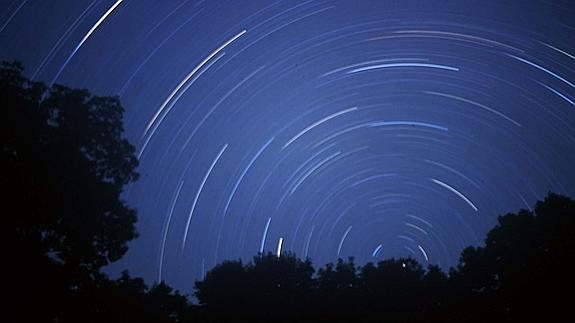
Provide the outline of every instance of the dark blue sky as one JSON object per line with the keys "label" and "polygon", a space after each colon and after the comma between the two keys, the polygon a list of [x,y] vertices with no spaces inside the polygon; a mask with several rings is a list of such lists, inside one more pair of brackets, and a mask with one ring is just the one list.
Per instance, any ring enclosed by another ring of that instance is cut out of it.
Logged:
{"label": "dark blue sky", "polygon": [[358,263],[405,255],[446,268],[455,264],[462,247],[481,243],[486,232],[495,224],[497,215],[530,207],[550,190],[575,197],[575,5],[568,1],[259,1],[0,0],[0,60],[22,60],[28,77],[44,82],[86,88],[98,95],[119,95],[124,106],[126,134],[139,153],[141,180],[126,189],[125,200],[138,209],[140,237],[132,243],[126,257],[109,269],[113,273],[125,268],[151,282],[161,279],[189,294],[194,281],[221,260],[241,258],[247,260],[260,251],[292,251],[319,264],[354,255]]}

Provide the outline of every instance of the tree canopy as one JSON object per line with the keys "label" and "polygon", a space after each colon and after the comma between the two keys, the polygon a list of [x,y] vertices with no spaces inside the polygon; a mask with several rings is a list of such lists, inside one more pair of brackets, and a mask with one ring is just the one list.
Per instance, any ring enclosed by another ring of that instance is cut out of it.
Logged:
{"label": "tree canopy", "polygon": [[[5,221],[3,228],[10,278],[9,286],[10,298],[19,306],[12,306],[15,315],[29,315],[33,321],[58,316],[60,310],[52,306],[60,302],[67,303],[89,289],[100,268],[120,258],[127,250],[127,243],[136,237],[136,211],[126,205],[120,196],[124,185],[137,179],[137,160],[134,155],[134,148],[123,136],[122,116],[124,111],[117,97],[92,96],[87,90],[78,90],[58,85],[48,87],[41,83],[32,82],[23,76],[23,67],[18,63],[3,63],[0,69],[0,103],[2,107],[0,134],[0,167],[3,189],[2,213]],[[20,307],[30,301],[31,291],[44,300],[43,311],[28,311]]]}
{"label": "tree canopy", "polygon": [[551,193],[542,201],[537,202],[533,211],[525,210],[500,216],[497,225],[488,233],[483,246],[466,248],[461,255],[459,265],[446,274],[438,267],[433,265],[425,269],[413,259],[390,259],[357,267],[351,257],[348,261],[339,259],[335,265],[330,263],[315,272],[309,261],[303,262],[290,253],[278,257],[272,254],[260,255],[251,263],[244,264],[240,261],[227,262],[217,266],[200,281],[196,282],[196,295],[201,304],[222,320],[232,319],[239,314],[222,315],[218,308],[237,309],[240,314],[255,321],[289,321],[304,320],[313,321],[420,322],[505,322],[524,321],[536,318],[544,320],[559,320],[569,316],[569,295],[575,286],[571,263],[575,256],[575,201],[567,197]]}
{"label": "tree canopy", "polygon": [[87,90],[76,90],[57,85],[48,88],[41,83],[34,83],[22,76],[22,66],[17,63],[4,63],[0,71],[0,97],[2,108],[1,144],[2,176],[6,202],[2,205],[11,229],[9,236],[22,248],[24,244],[38,244],[42,249],[34,249],[60,263],[96,270],[107,264],[120,258],[127,250],[127,242],[137,236],[135,228],[136,212],[120,199],[123,186],[137,179],[136,167],[138,163],[134,155],[134,147],[122,137],[123,130],[122,121],[123,110],[117,97],[105,97],[91,96]]}

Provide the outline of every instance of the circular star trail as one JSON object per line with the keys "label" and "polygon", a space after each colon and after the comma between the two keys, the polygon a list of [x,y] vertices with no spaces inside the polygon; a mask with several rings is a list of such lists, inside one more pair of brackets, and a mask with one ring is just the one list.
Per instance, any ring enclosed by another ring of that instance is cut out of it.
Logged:
{"label": "circular star trail", "polygon": [[136,1],[125,0],[49,1],[4,0],[0,6],[0,60],[22,60],[29,78],[51,84],[58,83],[91,90],[96,95],[118,95],[124,107],[126,136],[136,146],[141,180],[125,189],[124,198],[138,210],[140,238],[132,242],[127,256],[108,270],[112,273],[124,268],[151,281],[163,280],[186,292],[215,264],[228,259],[249,259],[259,252],[293,252],[300,257],[310,257],[316,266],[353,255],[359,264],[394,257],[411,257],[426,265],[454,266],[463,247],[481,244],[485,233],[496,223],[497,215],[530,207],[549,191],[575,196],[575,8],[569,1],[448,1],[437,3],[414,1]]}

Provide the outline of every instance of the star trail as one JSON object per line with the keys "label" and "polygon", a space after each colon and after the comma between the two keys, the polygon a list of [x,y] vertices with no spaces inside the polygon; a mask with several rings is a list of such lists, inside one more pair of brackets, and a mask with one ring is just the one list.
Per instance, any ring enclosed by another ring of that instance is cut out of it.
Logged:
{"label": "star trail", "polygon": [[250,259],[259,252],[294,253],[319,265],[353,256],[358,264],[394,257],[411,257],[423,264],[437,264],[446,269],[455,264],[463,247],[481,244],[485,233],[495,224],[498,215],[530,207],[550,191],[575,197],[575,5],[568,1],[312,1],[185,1],[81,0],[36,1],[0,0],[0,60],[22,60],[27,76],[38,81],[87,89],[98,95],[118,95],[125,109],[125,136],[136,146],[140,179],[125,189],[124,200],[137,209],[139,238],[131,243],[126,257],[106,270],[114,274],[125,268],[151,282],[164,280],[185,293],[216,264],[228,259]]}

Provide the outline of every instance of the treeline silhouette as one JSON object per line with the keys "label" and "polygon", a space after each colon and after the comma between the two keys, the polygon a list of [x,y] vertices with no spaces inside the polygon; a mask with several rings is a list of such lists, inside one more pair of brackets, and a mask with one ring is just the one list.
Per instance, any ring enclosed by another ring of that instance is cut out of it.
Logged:
{"label": "treeline silhouette", "polygon": [[564,321],[572,317],[570,307],[575,280],[573,275],[575,254],[575,201],[567,197],[551,193],[543,201],[537,202],[533,212],[525,210],[499,217],[497,225],[488,233],[483,247],[467,247],[461,254],[458,266],[446,274],[436,265],[425,269],[413,259],[393,259],[356,266],[351,258],[347,261],[340,260],[335,264],[327,264],[316,272],[309,260],[303,261],[290,254],[280,255],[258,255],[251,263],[243,264],[240,260],[224,262],[208,272],[204,280],[196,282],[196,297],[217,321],[232,321],[238,317],[249,317],[252,321],[375,322],[512,322],[540,320]]}
{"label": "treeline silhouette", "polygon": [[497,224],[487,235],[484,246],[467,248],[461,253],[459,264],[445,274],[437,265],[424,268],[413,259],[391,259],[357,266],[352,258],[314,269],[310,259],[302,260],[290,253],[257,255],[248,264],[239,260],[223,262],[208,272],[203,280],[195,282],[195,295],[200,305],[194,305],[183,295],[163,283],[147,286],[141,278],[133,278],[125,271],[119,279],[111,279],[100,271],[104,266],[121,258],[127,250],[127,243],[136,237],[136,211],[125,204],[120,197],[124,185],[137,180],[135,149],[123,136],[122,109],[118,98],[92,96],[89,92],[57,85],[50,87],[24,78],[21,64],[4,62],[0,68],[0,102],[2,109],[0,133],[0,168],[3,191],[2,213],[5,279],[1,322],[224,322],[228,321],[275,322],[477,322],[570,321],[571,294],[574,290],[573,262],[575,255],[575,200],[551,192],[530,211],[525,210],[500,216]]}

